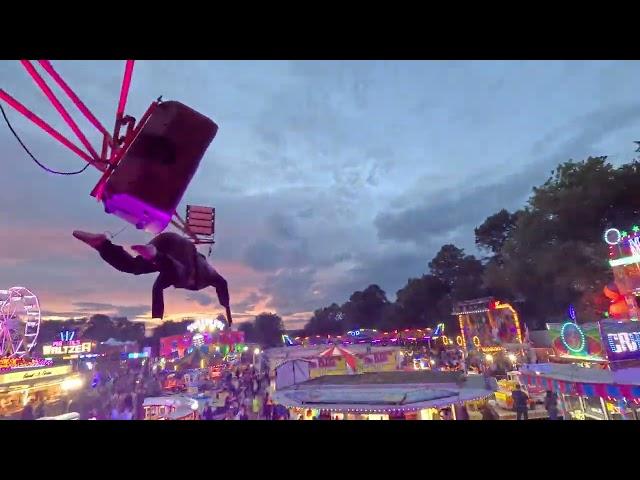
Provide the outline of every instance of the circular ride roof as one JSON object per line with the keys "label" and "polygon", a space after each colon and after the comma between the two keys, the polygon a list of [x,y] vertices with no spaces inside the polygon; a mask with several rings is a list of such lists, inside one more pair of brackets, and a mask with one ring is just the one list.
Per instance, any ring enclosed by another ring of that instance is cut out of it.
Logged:
{"label": "circular ride roof", "polygon": [[385,372],[385,375],[375,374],[368,374],[322,377],[276,391],[273,400],[288,407],[323,409],[338,411],[378,412],[401,411],[414,411],[427,408],[437,408],[483,398],[491,395],[492,391],[476,381],[468,382],[456,375],[407,375],[415,372]]}

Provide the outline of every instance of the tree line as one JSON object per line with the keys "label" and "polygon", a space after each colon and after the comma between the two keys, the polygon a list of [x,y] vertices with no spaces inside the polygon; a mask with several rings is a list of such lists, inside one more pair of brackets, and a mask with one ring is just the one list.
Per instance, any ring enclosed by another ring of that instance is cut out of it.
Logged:
{"label": "tree line", "polygon": [[390,302],[381,287],[374,284],[352,294],[342,306],[335,303],[316,310],[304,328],[304,335],[338,334],[356,328],[373,328],[388,330],[415,327],[433,327],[439,322],[456,329],[456,320],[451,314],[454,302],[489,296],[513,303],[530,329],[543,329],[546,322],[563,320],[570,304],[575,306],[579,323],[601,319],[609,304],[602,292],[604,286],[614,279],[607,262],[608,252],[602,236],[606,228],[615,227],[626,229],[640,222],[640,164],[637,160],[615,167],[603,156],[560,164],[543,184],[534,188],[524,207],[512,213],[503,209],[489,216],[474,230],[475,243],[482,255],[480,259],[451,244],[443,245],[419,278],[410,278],[396,294],[396,301]]}

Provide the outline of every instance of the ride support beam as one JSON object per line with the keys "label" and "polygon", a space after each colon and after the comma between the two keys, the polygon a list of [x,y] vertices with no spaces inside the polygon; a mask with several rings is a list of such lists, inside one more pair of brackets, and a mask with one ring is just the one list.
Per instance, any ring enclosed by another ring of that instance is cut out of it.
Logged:
{"label": "ride support beam", "polygon": [[27,71],[34,81],[56,109],[96,162],[100,163],[100,158],[97,153],[71,116],[60,102],[42,77],[35,69],[29,60],[21,60],[21,63]]}
{"label": "ride support beam", "polygon": [[119,139],[120,129],[124,117],[124,113],[127,101],[135,60],[126,60],[125,70],[121,87],[120,96],[117,110],[113,136],[114,148],[119,144]]}
{"label": "ride support beam", "polygon": [[101,123],[93,114],[89,109],[80,99],[66,82],[62,78],[54,68],[49,60],[37,60],[42,67],[65,93],[90,123],[92,123],[108,140],[110,144],[112,140],[110,134]]}

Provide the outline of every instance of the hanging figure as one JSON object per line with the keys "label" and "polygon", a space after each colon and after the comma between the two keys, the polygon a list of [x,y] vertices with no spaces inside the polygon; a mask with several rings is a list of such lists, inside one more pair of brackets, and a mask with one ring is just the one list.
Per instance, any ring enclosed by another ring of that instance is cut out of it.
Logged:
{"label": "hanging figure", "polygon": [[198,291],[210,287],[215,287],[220,305],[225,306],[228,325],[232,323],[227,282],[209,263],[204,255],[200,254],[192,242],[176,233],[170,232],[161,233],[155,237],[147,245],[137,245],[130,247],[140,255],[133,257],[121,246],[113,244],[104,234],[96,234],[79,231],[74,231],[73,236],[98,251],[102,259],[116,269],[122,272],[137,275],[159,272],[152,290],[152,318],[161,320],[164,315],[164,303],[163,290],[171,286],[194,291]]}

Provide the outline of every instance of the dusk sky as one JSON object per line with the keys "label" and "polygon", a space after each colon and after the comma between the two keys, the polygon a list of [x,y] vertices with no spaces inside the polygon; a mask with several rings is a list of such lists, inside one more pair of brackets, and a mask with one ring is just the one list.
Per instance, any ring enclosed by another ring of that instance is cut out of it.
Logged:
{"label": "dusk sky", "polygon": [[[211,260],[228,281],[236,320],[243,321],[262,311],[277,311],[291,328],[301,327],[314,309],[347,300],[352,292],[377,282],[392,300],[409,277],[421,276],[442,243],[453,243],[475,254],[473,229],[496,210],[522,207],[533,186],[542,183],[560,161],[607,154],[615,164],[633,159],[634,141],[640,139],[640,62],[513,61],[137,61],[126,113],[138,118],[156,97],[180,101],[214,119],[220,128],[184,198],[181,213],[187,203],[217,207],[216,242]],[[126,223],[106,213],[89,194],[100,176],[94,168],[71,178],[46,173],[32,162],[3,123],[0,132],[0,289],[22,284],[38,295],[46,318],[73,317],[99,313],[149,320],[151,287],[156,275],[136,277],[117,272],[100,260],[97,253],[70,236],[73,229],[118,232]],[[52,63],[109,130],[113,126],[124,61],[56,61]],[[0,86],[75,141],[72,134],[17,61],[0,61]],[[52,169],[75,170],[85,163],[4,104],[9,119],[36,157]],[[221,312],[213,289],[197,293],[171,289],[166,290],[167,319]],[[129,227],[115,240],[126,245],[146,242],[152,236]],[[99,137],[81,115],[73,115],[99,148]]]}

